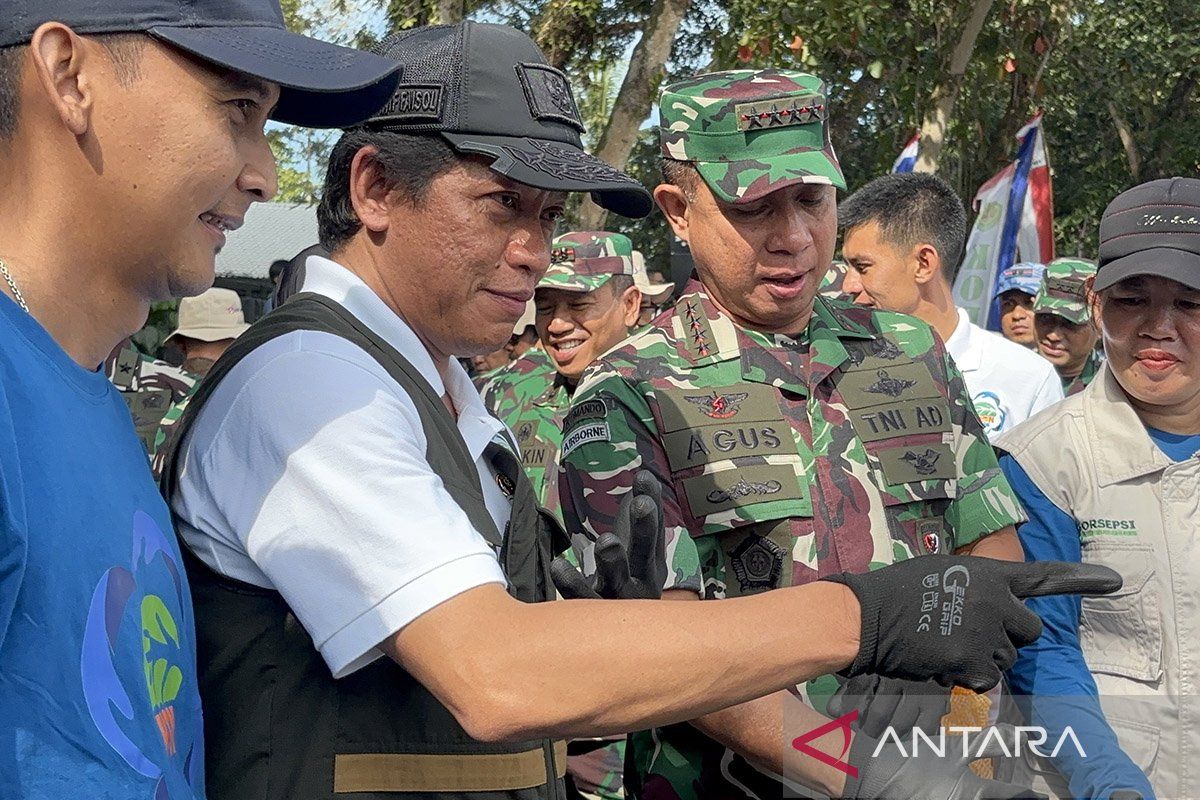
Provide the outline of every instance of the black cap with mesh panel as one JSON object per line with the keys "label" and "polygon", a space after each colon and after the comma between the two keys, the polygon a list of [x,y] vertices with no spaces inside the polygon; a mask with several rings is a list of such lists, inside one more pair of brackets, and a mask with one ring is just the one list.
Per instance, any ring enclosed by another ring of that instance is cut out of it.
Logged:
{"label": "black cap with mesh panel", "polygon": [[581,138],[584,128],[566,75],[547,64],[543,55],[528,35],[508,26],[467,21],[456,25],[429,26],[396,33],[383,40],[374,50],[401,63],[401,80],[390,101],[366,123],[369,127],[407,133],[438,132],[459,152],[492,157],[492,169],[520,183],[547,190],[588,191],[599,205],[627,217],[644,217],[653,208],[650,193],[639,182],[583,151]]}

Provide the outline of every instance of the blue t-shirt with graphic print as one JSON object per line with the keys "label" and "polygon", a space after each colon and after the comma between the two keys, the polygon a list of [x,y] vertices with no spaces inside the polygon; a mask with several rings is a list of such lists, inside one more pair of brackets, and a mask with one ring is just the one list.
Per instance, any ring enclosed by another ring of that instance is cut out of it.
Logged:
{"label": "blue t-shirt with graphic print", "polygon": [[196,675],[194,623],[189,593],[168,510],[153,481],[126,404],[102,372],[81,369],[36,321],[0,292],[0,797],[27,800],[200,800],[204,797],[202,721]]}

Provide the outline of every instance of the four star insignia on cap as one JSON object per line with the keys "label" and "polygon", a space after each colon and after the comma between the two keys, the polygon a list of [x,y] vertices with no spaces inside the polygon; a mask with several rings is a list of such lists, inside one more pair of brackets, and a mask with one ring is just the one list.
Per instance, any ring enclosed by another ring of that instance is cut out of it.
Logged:
{"label": "four star insignia on cap", "polygon": [[826,117],[826,109],[825,98],[810,96],[808,97],[770,99],[737,104],[734,109],[737,119],[738,130],[745,131],[774,128],[792,125],[801,125],[824,121]]}

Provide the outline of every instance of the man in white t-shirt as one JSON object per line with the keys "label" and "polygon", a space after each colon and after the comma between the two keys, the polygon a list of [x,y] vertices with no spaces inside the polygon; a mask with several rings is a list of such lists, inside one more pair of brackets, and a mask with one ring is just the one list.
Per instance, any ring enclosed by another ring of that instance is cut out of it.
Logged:
{"label": "man in white t-shirt", "polygon": [[[546,800],[562,797],[563,739],[589,737],[691,719],[832,672],[889,674],[988,689],[1039,628],[1014,594],[1107,587],[1114,576],[1083,566],[1032,565],[934,555],[873,571],[711,605],[587,599],[551,603],[553,580],[571,596],[644,597],[663,580],[641,567],[666,563],[652,487],[624,507],[640,537],[600,536],[595,553],[606,581],[594,585],[550,559],[554,530],[538,511],[504,425],[488,414],[457,358],[491,351],[507,339],[550,261],[550,241],[569,191],[590,191],[604,207],[635,217],[651,209],[645,188],[581,150],[580,124],[568,82],[522,33],[505,26],[465,23],[404,31],[381,42],[380,52],[403,63],[403,83],[376,119],[344,133],[332,152],[318,221],[330,258],[310,257],[302,291],[251,327],[216,364],[183,417],[166,487],[186,550],[195,598],[210,800],[330,800],[341,795]],[[971,591],[956,591],[963,623],[943,632],[921,624],[929,572],[967,573]],[[835,761],[842,743],[821,742]],[[906,761],[895,769],[917,774],[922,767]],[[623,658],[598,658],[618,647]]]}
{"label": "man in white t-shirt", "polygon": [[1029,350],[971,322],[966,312],[954,305],[951,286],[963,254],[966,224],[965,211],[953,189],[941,179],[924,173],[882,175],[861,188],[839,205],[839,224],[843,232],[843,255],[850,267],[842,289],[859,303],[913,315],[933,326],[960,370],[989,439],[1009,429],[1064,397],[1053,365]]}

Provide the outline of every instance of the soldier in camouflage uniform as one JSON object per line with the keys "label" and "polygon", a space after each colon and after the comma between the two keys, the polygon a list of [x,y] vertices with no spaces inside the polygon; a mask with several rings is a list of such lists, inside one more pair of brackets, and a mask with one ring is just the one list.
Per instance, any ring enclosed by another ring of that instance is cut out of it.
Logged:
{"label": "soldier in camouflage uniform", "polygon": [[1059,258],[1047,265],[1038,293],[1033,302],[1038,352],[1054,365],[1062,380],[1064,395],[1069,396],[1083,390],[1099,372],[1104,359],[1098,348],[1099,334],[1092,322],[1088,296],[1088,282],[1096,273],[1097,268],[1094,262],[1077,258]]}
{"label": "soldier in camouflage uniform", "polygon": [[137,434],[149,456],[153,453],[156,434],[160,423],[170,408],[190,393],[199,378],[167,363],[142,354],[127,338],[121,345],[112,351],[105,362],[105,370],[110,380],[120,391],[130,408]]}
{"label": "soldier in camouflage uniform", "polygon": [[[535,288],[535,324],[542,347],[530,351],[507,367],[495,372],[481,390],[485,405],[513,431],[520,449],[521,460],[541,502],[561,520],[558,485],[558,455],[562,442],[562,426],[574,388],[588,363],[621,342],[638,322],[643,297],[637,283],[638,255],[628,237],[612,232],[584,231],[564,234],[553,241],[551,266]],[[594,742],[573,742],[567,768],[575,790],[586,797],[623,798],[622,781],[625,747],[624,739],[599,748]]]}
{"label": "soldier in camouflage uniform", "polygon": [[[689,242],[699,279],[690,281],[673,309],[592,366],[581,382],[564,425],[562,500],[566,527],[597,536],[613,527],[615,513],[637,470],[650,469],[662,482],[669,573],[665,597],[721,599],[804,583],[841,571],[862,572],[926,553],[954,551],[1021,559],[1013,525],[1024,517],[976,418],[960,374],[928,324],[903,314],[878,311],[815,295],[831,264],[836,234],[835,188],[846,186],[829,140],[825,86],[818,78],[798,72],[741,70],[700,76],[666,88],[660,101],[665,183],[654,192],[677,235]],[[815,761],[787,761],[783,720],[812,717],[788,692],[686,724],[631,735],[626,784],[636,797],[656,799],[779,797],[784,786],[744,756],[773,773],[797,776],[811,787],[840,797],[841,785],[817,778]],[[838,682],[830,675],[796,688],[819,710]]]}

